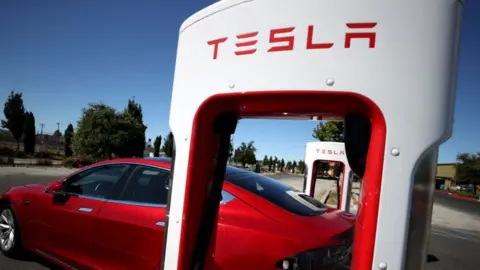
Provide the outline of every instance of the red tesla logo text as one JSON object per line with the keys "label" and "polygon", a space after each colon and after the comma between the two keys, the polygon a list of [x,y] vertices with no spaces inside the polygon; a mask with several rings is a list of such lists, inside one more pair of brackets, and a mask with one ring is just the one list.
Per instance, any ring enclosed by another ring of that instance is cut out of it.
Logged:
{"label": "red tesla logo text", "polygon": [[323,149],[317,148],[316,151],[318,153],[332,155],[345,155],[345,151],[343,150],[339,150]]}
{"label": "red tesla logo text", "polygon": [[[368,40],[368,48],[375,48],[376,42],[376,32],[372,30],[378,24],[374,22],[369,22],[365,23],[347,23],[346,25],[349,30],[345,34],[343,48],[351,48],[352,40],[357,39],[364,39]],[[295,29],[295,27],[286,27],[284,28],[271,29],[269,32],[269,44],[271,45],[267,52],[273,52],[292,51],[296,45],[297,37],[292,33]],[[258,49],[254,48],[258,41],[257,37],[259,33],[259,31],[237,34],[234,40],[236,49],[233,53],[238,56],[245,55],[250,55],[256,53]],[[318,34],[315,33],[315,28],[312,24],[308,26],[305,46],[306,50],[311,50],[328,49],[332,48],[335,44],[334,42],[319,41]],[[207,42],[208,45],[213,47],[213,59],[218,59],[221,44],[227,42],[228,36],[216,39]]]}

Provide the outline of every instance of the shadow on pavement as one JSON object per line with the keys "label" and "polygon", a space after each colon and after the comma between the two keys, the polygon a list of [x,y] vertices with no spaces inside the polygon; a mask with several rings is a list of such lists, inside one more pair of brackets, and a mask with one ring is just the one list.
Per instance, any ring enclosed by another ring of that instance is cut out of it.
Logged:
{"label": "shadow on pavement", "polygon": [[454,238],[463,240],[475,242],[480,245],[480,231],[455,228],[437,225],[432,225],[431,228],[431,234],[441,235],[442,236]]}
{"label": "shadow on pavement", "polygon": [[[13,258],[10,260],[21,262],[31,263],[35,263],[39,264],[39,268],[27,268],[32,270],[35,269],[44,269],[59,270],[63,270],[64,268],[54,264],[40,256],[30,252],[27,252],[22,256],[18,258],[13,259]],[[3,266],[0,269],[7,269],[11,270],[11,268],[10,267],[6,268],[2,268]]]}
{"label": "shadow on pavement", "polygon": [[478,255],[478,248],[480,244],[480,232],[472,230],[459,229],[436,225],[432,225],[428,253],[436,256],[440,260],[437,262],[427,264],[427,270],[479,270],[480,258]]}

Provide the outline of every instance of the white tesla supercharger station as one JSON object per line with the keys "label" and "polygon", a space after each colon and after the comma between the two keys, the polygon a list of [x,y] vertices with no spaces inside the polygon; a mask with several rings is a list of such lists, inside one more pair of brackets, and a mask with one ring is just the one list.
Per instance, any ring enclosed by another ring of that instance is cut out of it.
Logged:
{"label": "white tesla supercharger station", "polygon": [[344,143],[338,142],[308,142],[305,146],[305,152],[304,161],[306,165],[306,169],[304,183],[304,193],[315,198],[315,193],[317,177],[317,172],[316,168],[318,162],[333,162],[340,163],[344,166],[339,179],[340,184],[339,203],[339,208],[342,210],[349,210],[352,185],[352,177],[353,177],[346,155]]}
{"label": "white tesla supercharger station", "polygon": [[213,269],[217,217],[230,137],[235,132],[236,120],[244,118],[266,118],[333,119],[337,117],[345,119],[345,147],[350,166],[362,179],[362,189],[355,233],[351,270],[385,269],[425,269],[438,146],[449,138],[452,133],[460,27],[463,2],[458,0],[360,0],[338,1],[316,0],[224,0],[203,9],[186,20],[180,30],[170,115],[170,126],[175,139],[175,152],[162,269]]}

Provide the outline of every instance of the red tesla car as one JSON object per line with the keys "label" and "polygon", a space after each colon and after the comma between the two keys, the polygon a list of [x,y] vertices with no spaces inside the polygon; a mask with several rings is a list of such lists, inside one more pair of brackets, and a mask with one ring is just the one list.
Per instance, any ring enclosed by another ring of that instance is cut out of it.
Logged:
{"label": "red tesla car", "polygon": [[[13,187],[0,196],[0,247],[6,256],[19,256],[25,251],[33,252],[64,268],[73,269],[136,269],[160,269],[162,259],[171,161],[165,158],[148,158],[144,159],[122,159],[100,162],[80,170],[68,176],[45,185],[36,184]],[[351,251],[355,221],[355,216],[328,208],[320,202],[276,180],[255,173],[228,166],[223,189],[218,224],[215,258],[216,269],[309,269],[348,269]]]}

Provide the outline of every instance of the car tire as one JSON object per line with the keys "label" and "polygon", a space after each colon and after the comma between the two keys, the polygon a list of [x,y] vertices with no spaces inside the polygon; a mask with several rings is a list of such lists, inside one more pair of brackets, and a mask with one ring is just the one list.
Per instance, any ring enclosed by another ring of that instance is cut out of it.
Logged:
{"label": "car tire", "polygon": [[[2,203],[0,206],[0,251],[6,256],[12,258],[18,258],[22,256],[23,252],[21,236],[20,230],[15,214],[15,212],[11,204],[7,203]],[[8,240],[8,244],[4,242]]]}

